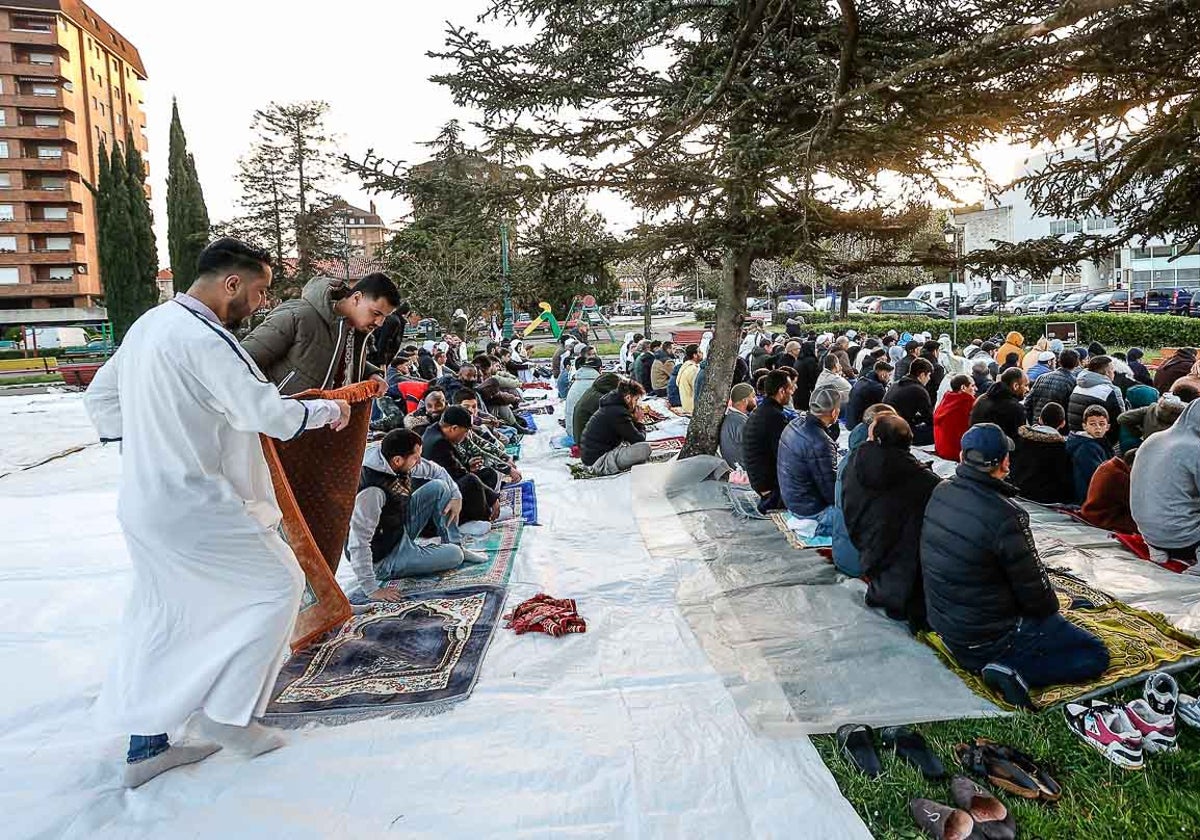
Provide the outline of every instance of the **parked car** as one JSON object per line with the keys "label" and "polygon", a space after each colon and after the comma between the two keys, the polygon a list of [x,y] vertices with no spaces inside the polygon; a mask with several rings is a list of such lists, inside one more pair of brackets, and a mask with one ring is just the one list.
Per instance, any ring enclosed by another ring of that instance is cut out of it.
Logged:
{"label": "parked car", "polygon": [[914,298],[881,298],[868,306],[868,314],[885,315],[902,315],[928,317],[934,319],[948,320],[949,316],[928,302]]}
{"label": "parked car", "polygon": [[[957,311],[959,315],[971,314],[976,306],[988,301],[990,294],[988,291],[972,293],[964,296],[955,296],[958,302]],[[949,311],[950,298],[946,297],[937,301],[936,306],[940,309]]]}
{"label": "parked car", "polygon": [[748,298],[746,308],[748,313],[770,313],[772,310],[771,301],[766,298]]}
{"label": "parked car", "polygon": [[1147,290],[1138,311],[1153,314],[1190,315],[1191,304],[1193,295],[1191,290],[1182,288],[1160,288]]}
{"label": "parked car", "polygon": [[1027,311],[1028,304],[1035,299],[1038,295],[1030,294],[1023,294],[1012,298],[1002,306],[1002,311],[1009,314],[1022,315]]}
{"label": "parked car", "polygon": [[[814,310],[818,312],[836,312],[840,311],[841,302],[840,298],[823,297],[816,300],[814,304]],[[852,300],[848,305],[848,313],[858,313],[862,311],[858,307]]]}
{"label": "parked car", "polygon": [[1129,292],[1122,290],[1113,290],[1096,293],[1080,306],[1079,312],[1101,312],[1128,311]]}
{"label": "parked car", "polygon": [[1070,292],[1062,291],[1045,293],[1040,295],[1028,303],[1026,310],[1028,314],[1046,314],[1050,312],[1053,305],[1058,301],[1068,296]]}
{"label": "parked car", "polygon": [[978,315],[988,315],[995,314],[1001,306],[997,301],[994,301],[989,298],[973,306],[971,310],[971,314]]}
{"label": "parked car", "polygon": [[1065,313],[1076,312],[1080,312],[1081,306],[1097,294],[1097,292],[1089,291],[1084,292],[1077,292],[1055,302],[1048,311]]}
{"label": "parked car", "polygon": [[857,306],[863,312],[867,311],[867,307],[874,302],[883,298],[883,295],[868,295],[853,301],[853,305]]}
{"label": "parked car", "polygon": [[779,303],[777,311],[783,314],[796,314],[811,313],[815,311],[814,307],[805,301],[798,299],[785,299]]}

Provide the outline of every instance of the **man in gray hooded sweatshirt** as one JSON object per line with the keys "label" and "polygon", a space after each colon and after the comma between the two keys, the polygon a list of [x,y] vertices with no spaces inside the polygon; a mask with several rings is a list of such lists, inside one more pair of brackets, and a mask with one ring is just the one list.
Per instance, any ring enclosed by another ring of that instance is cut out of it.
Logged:
{"label": "man in gray hooded sweatshirt", "polygon": [[1193,566],[1197,558],[1197,549],[1200,545],[1200,401],[1191,402],[1173,426],[1150,437],[1138,449],[1131,476],[1131,512],[1157,563],[1174,558]]}

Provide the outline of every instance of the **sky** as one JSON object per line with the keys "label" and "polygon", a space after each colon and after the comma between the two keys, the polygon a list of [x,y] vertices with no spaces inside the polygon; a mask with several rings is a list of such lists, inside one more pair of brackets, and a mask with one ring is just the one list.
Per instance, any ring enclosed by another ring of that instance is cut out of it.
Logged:
{"label": "sky", "polygon": [[[274,101],[326,100],[331,104],[326,126],[338,139],[338,151],[359,159],[369,148],[386,157],[416,163],[426,158],[421,143],[432,139],[450,118],[469,125],[478,115],[454,105],[447,90],[429,81],[430,75],[448,68],[425,53],[442,47],[447,21],[477,28],[476,19],[486,6],[486,0],[441,0],[437,3],[342,0],[334,4],[293,4],[275,0],[206,0],[200,3],[152,3],[147,0],[91,0],[94,9],[139,49],[148,74],[145,93],[154,210],[162,263],[166,265],[166,177],[171,100],[176,98],[213,222],[226,220],[237,214],[237,161],[252,145],[251,121],[255,111]],[[992,178],[1002,183],[1011,177],[1022,156],[1019,151],[996,145],[981,154]],[[614,196],[599,196],[589,202],[607,216],[611,228],[619,231],[637,222],[637,214]],[[373,196],[386,224],[392,225],[407,212],[403,201],[387,196]],[[371,198],[354,179],[345,179],[340,192],[349,202],[365,208]],[[981,194],[965,193],[963,201],[979,200]],[[481,138],[467,134],[468,143]]]}

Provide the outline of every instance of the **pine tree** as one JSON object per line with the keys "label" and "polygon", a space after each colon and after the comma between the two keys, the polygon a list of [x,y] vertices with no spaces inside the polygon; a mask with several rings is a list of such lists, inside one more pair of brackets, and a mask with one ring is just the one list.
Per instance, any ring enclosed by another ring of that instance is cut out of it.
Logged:
{"label": "pine tree", "polygon": [[131,258],[136,269],[134,292],[143,312],[158,304],[159,297],[157,277],[159,268],[156,238],[153,229],[153,217],[146,190],[145,179],[145,166],[131,134],[126,138],[126,168],[131,220],[136,244]]}
{"label": "pine tree", "polygon": [[175,291],[186,291],[195,279],[198,255],[210,239],[211,228],[202,188],[196,172],[194,158],[187,150],[187,140],[180,120],[177,103],[173,102],[170,136],[167,191],[168,245]]}
{"label": "pine tree", "polygon": [[[106,306],[116,339],[119,343],[132,324],[146,310],[144,287],[139,281],[139,267],[137,261],[138,239],[131,210],[129,178],[124,155],[118,146],[114,146],[107,171],[102,165],[99,188],[103,209],[103,225],[99,233],[99,247]],[[102,146],[101,157],[105,158],[106,152]]]}

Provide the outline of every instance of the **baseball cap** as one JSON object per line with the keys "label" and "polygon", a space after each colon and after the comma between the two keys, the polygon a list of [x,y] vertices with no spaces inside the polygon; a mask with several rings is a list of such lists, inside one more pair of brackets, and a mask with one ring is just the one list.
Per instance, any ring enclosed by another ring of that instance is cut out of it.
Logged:
{"label": "baseball cap", "polygon": [[1044,351],[1039,354],[1038,359],[1039,362],[1046,363],[1053,361],[1056,358],[1054,353],[1049,351]]}
{"label": "baseball cap", "polygon": [[445,426],[449,426],[465,428],[471,428],[473,424],[471,415],[467,409],[457,405],[446,408],[441,417],[441,424]]}
{"label": "baseball cap", "polygon": [[997,466],[1015,447],[1013,442],[998,425],[991,423],[981,423],[973,426],[962,436],[961,445],[964,462],[978,468],[991,469]]}
{"label": "baseball cap", "polygon": [[810,413],[827,414],[840,406],[842,402],[841,392],[833,387],[823,387],[814,391],[810,397],[809,406]]}

